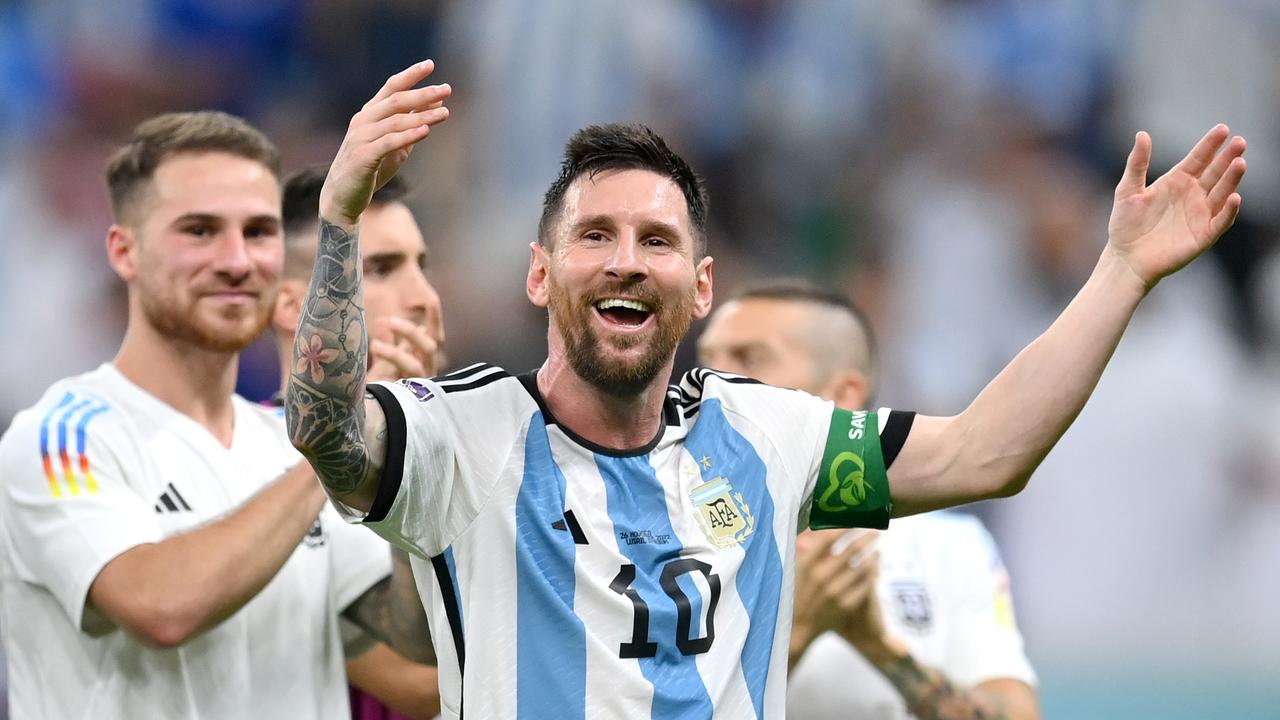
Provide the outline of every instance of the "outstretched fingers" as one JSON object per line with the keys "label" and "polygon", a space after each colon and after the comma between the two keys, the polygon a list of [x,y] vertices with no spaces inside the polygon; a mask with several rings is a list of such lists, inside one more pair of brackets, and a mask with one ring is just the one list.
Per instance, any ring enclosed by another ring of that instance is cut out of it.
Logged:
{"label": "outstretched fingers", "polygon": [[1176,166],[1173,170],[1185,172],[1198,178],[1209,168],[1219,149],[1230,134],[1229,128],[1224,124],[1220,123],[1208,131]]}
{"label": "outstretched fingers", "polygon": [[410,66],[388,78],[381,89],[365,104],[364,108],[369,108],[395,93],[412,88],[432,73],[435,68],[434,61],[428,59]]}
{"label": "outstretched fingers", "polygon": [[379,122],[369,129],[369,154],[375,157],[384,157],[390,153],[406,148],[428,136],[431,126],[447,120],[449,113],[448,109],[443,107],[421,113],[396,115]]}
{"label": "outstretched fingers", "polygon": [[440,84],[400,91],[366,107],[361,112],[372,121],[379,121],[398,114],[419,113],[441,107],[451,94],[452,90],[450,84]]}
{"label": "outstretched fingers", "polygon": [[1151,157],[1152,145],[1150,135],[1144,131],[1140,131],[1136,134],[1134,145],[1128,157],[1124,172],[1115,192],[1116,197],[1122,197],[1142,192],[1146,187],[1146,179]]}
{"label": "outstretched fingers", "polygon": [[1242,203],[1242,197],[1237,193],[1233,193],[1227,196],[1223,207],[1210,221],[1210,230],[1214,239],[1222,236],[1234,223]]}
{"label": "outstretched fingers", "polygon": [[1235,159],[1242,156],[1246,148],[1246,140],[1240,136],[1235,136],[1229,141],[1224,149],[1216,155],[1212,162],[1200,177],[1198,181],[1201,187],[1207,191],[1211,190],[1224,175]]}
{"label": "outstretched fingers", "polygon": [[1206,200],[1210,209],[1210,213],[1216,216],[1224,209],[1229,199],[1237,190],[1247,168],[1246,161],[1240,157],[1235,157],[1229,162],[1221,176],[1213,186],[1209,189]]}

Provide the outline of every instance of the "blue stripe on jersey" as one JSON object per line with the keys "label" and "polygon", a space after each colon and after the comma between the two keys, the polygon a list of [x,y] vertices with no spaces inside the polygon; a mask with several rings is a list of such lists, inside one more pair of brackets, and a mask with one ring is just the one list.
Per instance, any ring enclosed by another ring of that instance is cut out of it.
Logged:
{"label": "blue stripe on jersey", "polygon": [[454,590],[459,622],[460,632],[465,638],[465,618],[463,614],[463,604],[461,598],[461,590],[458,580],[455,561],[451,545],[445,549],[443,554],[448,571]]}
{"label": "blue stripe on jersey", "polygon": [[57,435],[60,452],[69,456],[70,448],[68,438],[68,422],[73,415],[93,402],[87,399],[76,403],[64,411],[59,420],[58,424]]}
{"label": "blue stripe on jersey", "polygon": [[[661,587],[660,580],[665,564],[681,557],[682,548],[668,515],[664,489],[646,456],[615,457],[596,454],[596,462],[605,483],[608,513],[617,534],[636,532],[653,540],[634,544],[619,543],[621,552],[637,570],[631,586],[647,604],[649,624],[648,637],[635,639],[656,643],[657,655],[638,659],[643,676],[653,685],[651,720],[661,720],[712,717],[713,707],[696,665],[696,655],[684,656],[676,646],[678,611],[676,601]],[[689,599],[692,618],[689,640],[700,637],[703,596],[691,582],[684,584],[676,577],[677,584]],[[666,543],[656,542],[665,537]]]}
{"label": "blue stripe on jersey", "polygon": [[581,718],[585,717],[586,651],[584,626],[574,609],[576,548],[572,534],[553,528],[552,523],[564,520],[565,477],[554,462],[543,417],[539,411],[530,421],[525,446],[525,470],[516,501],[517,637],[517,710],[519,718]]}
{"label": "blue stripe on jersey", "polygon": [[44,417],[41,424],[39,439],[40,439],[40,448],[42,455],[50,455],[49,450],[49,435],[50,421],[57,412],[62,409],[73,401],[76,397],[68,391],[60,400]]}
{"label": "blue stripe on jersey", "polygon": [[736,576],[735,585],[737,593],[751,621],[743,651],[741,665],[757,716],[763,716],[765,686],[771,663],[783,574],[778,545],[773,530],[774,503],[766,482],[766,468],[750,442],[732,428],[725,416],[719,399],[703,400],[699,419],[685,440],[685,448],[695,458],[709,457],[714,463],[712,469],[703,469],[704,481],[721,476],[726,477],[735,491],[741,494],[755,519],[755,530],[744,542],[745,556]]}
{"label": "blue stripe on jersey", "polygon": [[108,406],[103,405],[94,408],[83,414],[76,428],[76,439],[77,453],[82,456],[85,455],[87,442],[86,431],[87,426],[94,417],[109,410]]}

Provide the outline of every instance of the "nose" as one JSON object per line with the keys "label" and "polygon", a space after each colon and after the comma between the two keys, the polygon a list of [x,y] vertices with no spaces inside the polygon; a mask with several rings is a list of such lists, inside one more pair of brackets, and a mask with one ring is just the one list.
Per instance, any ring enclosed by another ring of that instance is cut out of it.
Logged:
{"label": "nose", "polygon": [[428,280],[422,270],[414,267],[412,272],[408,273],[409,278],[404,288],[403,303],[406,310],[411,314],[419,318],[425,318],[440,310],[440,300],[437,292]]}
{"label": "nose", "polygon": [[252,272],[252,261],[246,239],[241,231],[237,229],[232,229],[227,231],[218,247],[218,253],[215,266],[218,273],[224,276],[229,280],[237,283],[245,279]]}
{"label": "nose", "polygon": [[642,280],[647,276],[647,268],[638,237],[633,234],[624,234],[617,239],[606,264],[605,271],[610,277],[622,281],[628,281],[632,282]]}

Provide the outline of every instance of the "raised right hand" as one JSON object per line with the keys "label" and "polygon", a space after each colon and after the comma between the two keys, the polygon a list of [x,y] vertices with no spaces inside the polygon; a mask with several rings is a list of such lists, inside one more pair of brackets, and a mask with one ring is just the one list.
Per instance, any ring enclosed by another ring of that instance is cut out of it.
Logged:
{"label": "raised right hand", "polygon": [[353,116],[346,134],[331,166],[320,196],[320,215],[329,222],[349,228],[355,226],[361,213],[366,209],[374,192],[396,174],[416,144],[428,135],[432,126],[447,120],[450,111],[442,104],[451,94],[451,87],[446,84],[414,88],[435,70],[434,62],[426,59],[390,77],[379,91]]}

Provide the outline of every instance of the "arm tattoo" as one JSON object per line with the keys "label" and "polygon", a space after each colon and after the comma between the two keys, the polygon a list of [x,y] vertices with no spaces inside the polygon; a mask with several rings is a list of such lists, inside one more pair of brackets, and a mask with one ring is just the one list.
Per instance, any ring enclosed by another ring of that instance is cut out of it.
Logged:
{"label": "arm tattoo", "polygon": [[1007,717],[1003,710],[991,706],[984,698],[976,696],[973,692],[957,688],[937,669],[920,664],[909,655],[882,666],[876,665],[904,699],[912,715],[923,720],[1001,720]]}
{"label": "arm tattoo", "polygon": [[295,337],[293,360],[284,404],[291,441],[307,456],[323,483],[338,497],[353,493],[372,475],[370,454],[364,439],[364,387],[369,341],[363,312],[362,273],[357,232],[351,234],[321,218],[320,236],[315,266]]}
{"label": "arm tattoo", "polygon": [[[432,665],[437,664],[425,612],[413,584],[412,572],[405,555],[402,568],[398,565],[400,558],[396,558],[397,566],[392,576],[384,579],[365,592],[343,612],[344,616],[374,637],[392,646],[399,654],[415,662]],[[397,554],[403,551],[393,550]]]}

